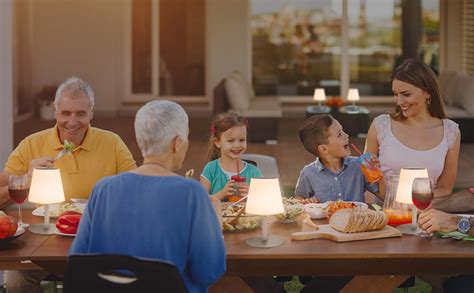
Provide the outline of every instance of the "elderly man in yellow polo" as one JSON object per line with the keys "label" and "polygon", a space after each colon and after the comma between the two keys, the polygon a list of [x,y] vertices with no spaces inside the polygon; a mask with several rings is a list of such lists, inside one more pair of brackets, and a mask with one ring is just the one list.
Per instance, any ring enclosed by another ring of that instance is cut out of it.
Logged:
{"label": "elderly man in yellow polo", "polygon": [[[94,94],[88,83],[76,77],[72,77],[63,82],[58,89],[55,96],[55,111],[56,125],[52,128],[35,133],[25,138],[11,154],[0,177],[0,208],[12,203],[8,195],[8,183],[10,175],[29,174],[30,177],[33,169],[37,167],[56,167],[60,168],[66,199],[68,201],[71,197],[87,199],[97,181],[104,177],[135,169],[136,164],[128,148],[117,134],[90,126],[90,122],[93,116]],[[4,277],[8,292],[42,292],[39,282],[49,273],[43,271],[8,271]],[[71,153],[57,160],[53,160],[64,147],[65,139],[75,145]]]}

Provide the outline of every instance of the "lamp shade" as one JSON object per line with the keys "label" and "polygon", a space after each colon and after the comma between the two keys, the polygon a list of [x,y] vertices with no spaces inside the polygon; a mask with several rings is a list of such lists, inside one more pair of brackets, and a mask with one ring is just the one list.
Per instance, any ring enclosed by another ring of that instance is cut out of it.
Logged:
{"label": "lamp shade", "polygon": [[413,204],[412,197],[412,188],[413,182],[415,178],[428,178],[428,172],[426,168],[401,168],[400,175],[397,190],[396,197],[396,201],[399,202],[409,204]]}
{"label": "lamp shade", "polygon": [[349,89],[347,99],[349,101],[359,101],[360,99],[358,89]]}
{"label": "lamp shade", "polygon": [[316,101],[322,101],[326,100],[325,90],[322,88],[316,88],[314,92],[313,100]]}
{"label": "lamp shade", "polygon": [[251,178],[246,207],[246,213],[257,215],[273,215],[285,212],[284,211],[281,192],[278,178],[267,179],[259,178]]}
{"label": "lamp shade", "polygon": [[32,180],[29,193],[29,201],[34,203],[45,204],[49,204],[63,202],[65,201],[64,191],[63,188],[60,171],[58,168],[35,168],[33,171]]}

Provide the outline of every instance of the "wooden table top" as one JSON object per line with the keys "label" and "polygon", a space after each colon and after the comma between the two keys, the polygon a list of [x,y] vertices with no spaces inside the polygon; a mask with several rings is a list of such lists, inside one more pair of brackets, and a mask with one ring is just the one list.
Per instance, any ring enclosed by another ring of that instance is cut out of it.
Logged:
{"label": "wooden table top", "polygon": [[[245,232],[223,233],[227,251],[227,274],[242,276],[287,275],[374,275],[441,274],[447,274],[474,273],[474,243],[467,241],[460,241],[452,239],[441,239],[436,237],[424,238],[406,235],[402,237],[339,243],[328,240],[319,239],[303,241],[291,241],[291,232],[301,231],[301,226],[299,222],[284,224],[276,222],[272,223],[269,228],[269,235],[277,236],[286,240],[283,245],[268,249],[251,247],[245,244],[244,239],[261,235],[261,229]],[[9,246],[0,252],[0,269],[5,269],[5,263],[29,259],[35,264],[52,272],[63,272],[66,264],[67,252],[74,238],[60,235],[37,235],[26,231],[24,235],[12,241]],[[30,223],[41,222],[43,218],[31,216],[31,208],[23,213],[24,221]],[[15,211],[8,211],[9,214],[16,215]]]}

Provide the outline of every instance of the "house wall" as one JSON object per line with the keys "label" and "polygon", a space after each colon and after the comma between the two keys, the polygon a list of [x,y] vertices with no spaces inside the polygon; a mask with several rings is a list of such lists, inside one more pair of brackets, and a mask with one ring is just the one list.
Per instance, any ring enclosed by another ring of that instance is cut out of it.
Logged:
{"label": "house wall", "polygon": [[212,94],[213,87],[223,78],[234,70],[239,70],[247,80],[251,81],[251,66],[252,62],[250,26],[249,18],[250,12],[250,0],[208,0],[207,13],[207,69],[207,90],[208,96]]}
{"label": "house wall", "polygon": [[13,58],[12,49],[13,16],[13,0],[2,0],[0,3],[0,44],[4,44],[0,51],[0,133],[1,140],[0,147],[0,164],[4,164],[8,158],[13,146],[13,66],[12,62]]}
{"label": "house wall", "polygon": [[[113,113],[117,110],[117,102],[121,94],[122,75],[123,21],[123,0],[72,0],[68,1],[56,0],[29,0],[29,15],[30,29],[28,41],[31,45],[30,52],[23,52],[31,61],[29,69],[32,73],[17,82],[31,85],[31,95],[37,94],[43,86],[54,84],[58,85],[67,77],[75,75],[89,81],[94,90],[96,97],[96,111],[102,112]],[[22,29],[27,30],[27,22]],[[16,20],[21,23],[21,19]]]}
{"label": "house wall", "polygon": [[[139,105],[124,105],[124,74],[125,22],[125,17],[129,12],[129,0],[18,0],[29,4],[23,15],[28,15],[28,20],[16,19],[22,42],[19,51],[18,65],[21,70],[17,81],[29,97],[33,96],[40,91],[42,87],[53,83],[58,84],[67,76],[76,75],[90,82],[96,93],[96,113],[114,115],[120,110],[129,107],[133,110]],[[206,13],[206,85],[207,103],[204,108],[209,110],[213,87],[224,77],[236,68],[250,81],[252,63],[250,25],[249,19],[250,11],[250,0],[207,0]],[[442,0],[446,5],[445,17],[446,25],[444,62],[446,70],[462,70],[462,0]],[[188,99],[187,110],[192,109],[193,102]]]}
{"label": "house wall", "polygon": [[[68,76],[76,75],[90,82],[96,94],[96,112],[106,114],[115,114],[120,108],[123,100],[124,66],[124,58],[123,54],[125,25],[124,16],[127,12],[127,0],[71,0],[67,1],[55,0],[19,0],[27,2],[28,7],[24,8],[23,15],[28,15],[27,22],[17,17],[17,26],[23,39],[18,65],[22,72],[17,81],[27,96],[35,96],[45,85],[58,84]],[[213,88],[223,77],[238,68],[250,81],[251,69],[251,47],[248,17],[250,5],[248,0],[208,0],[206,30],[207,46],[206,90],[209,102]]]}
{"label": "house wall", "polygon": [[442,65],[446,71],[463,71],[462,61],[463,63],[463,33],[462,35],[463,27],[463,21],[462,0],[445,0],[445,6],[444,17],[440,18],[446,22],[444,24],[446,33],[445,38],[441,37],[441,41],[445,41],[444,46],[445,50],[444,51],[445,61],[444,66]]}

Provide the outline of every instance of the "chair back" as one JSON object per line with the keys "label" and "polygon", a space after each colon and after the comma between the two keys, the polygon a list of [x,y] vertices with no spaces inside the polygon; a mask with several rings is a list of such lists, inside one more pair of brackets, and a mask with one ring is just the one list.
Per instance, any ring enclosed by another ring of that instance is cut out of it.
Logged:
{"label": "chair back", "polygon": [[283,187],[281,183],[280,174],[277,162],[275,158],[271,156],[257,154],[249,153],[241,155],[241,159],[249,163],[256,165],[262,173],[263,178],[278,178],[280,183],[280,187],[281,187],[283,192]]}
{"label": "chair back", "polygon": [[123,255],[109,254],[78,254],[69,256],[66,270],[64,278],[64,293],[89,292],[116,292],[120,293],[131,292],[188,292],[181,275],[174,264],[166,261],[141,258]]}

